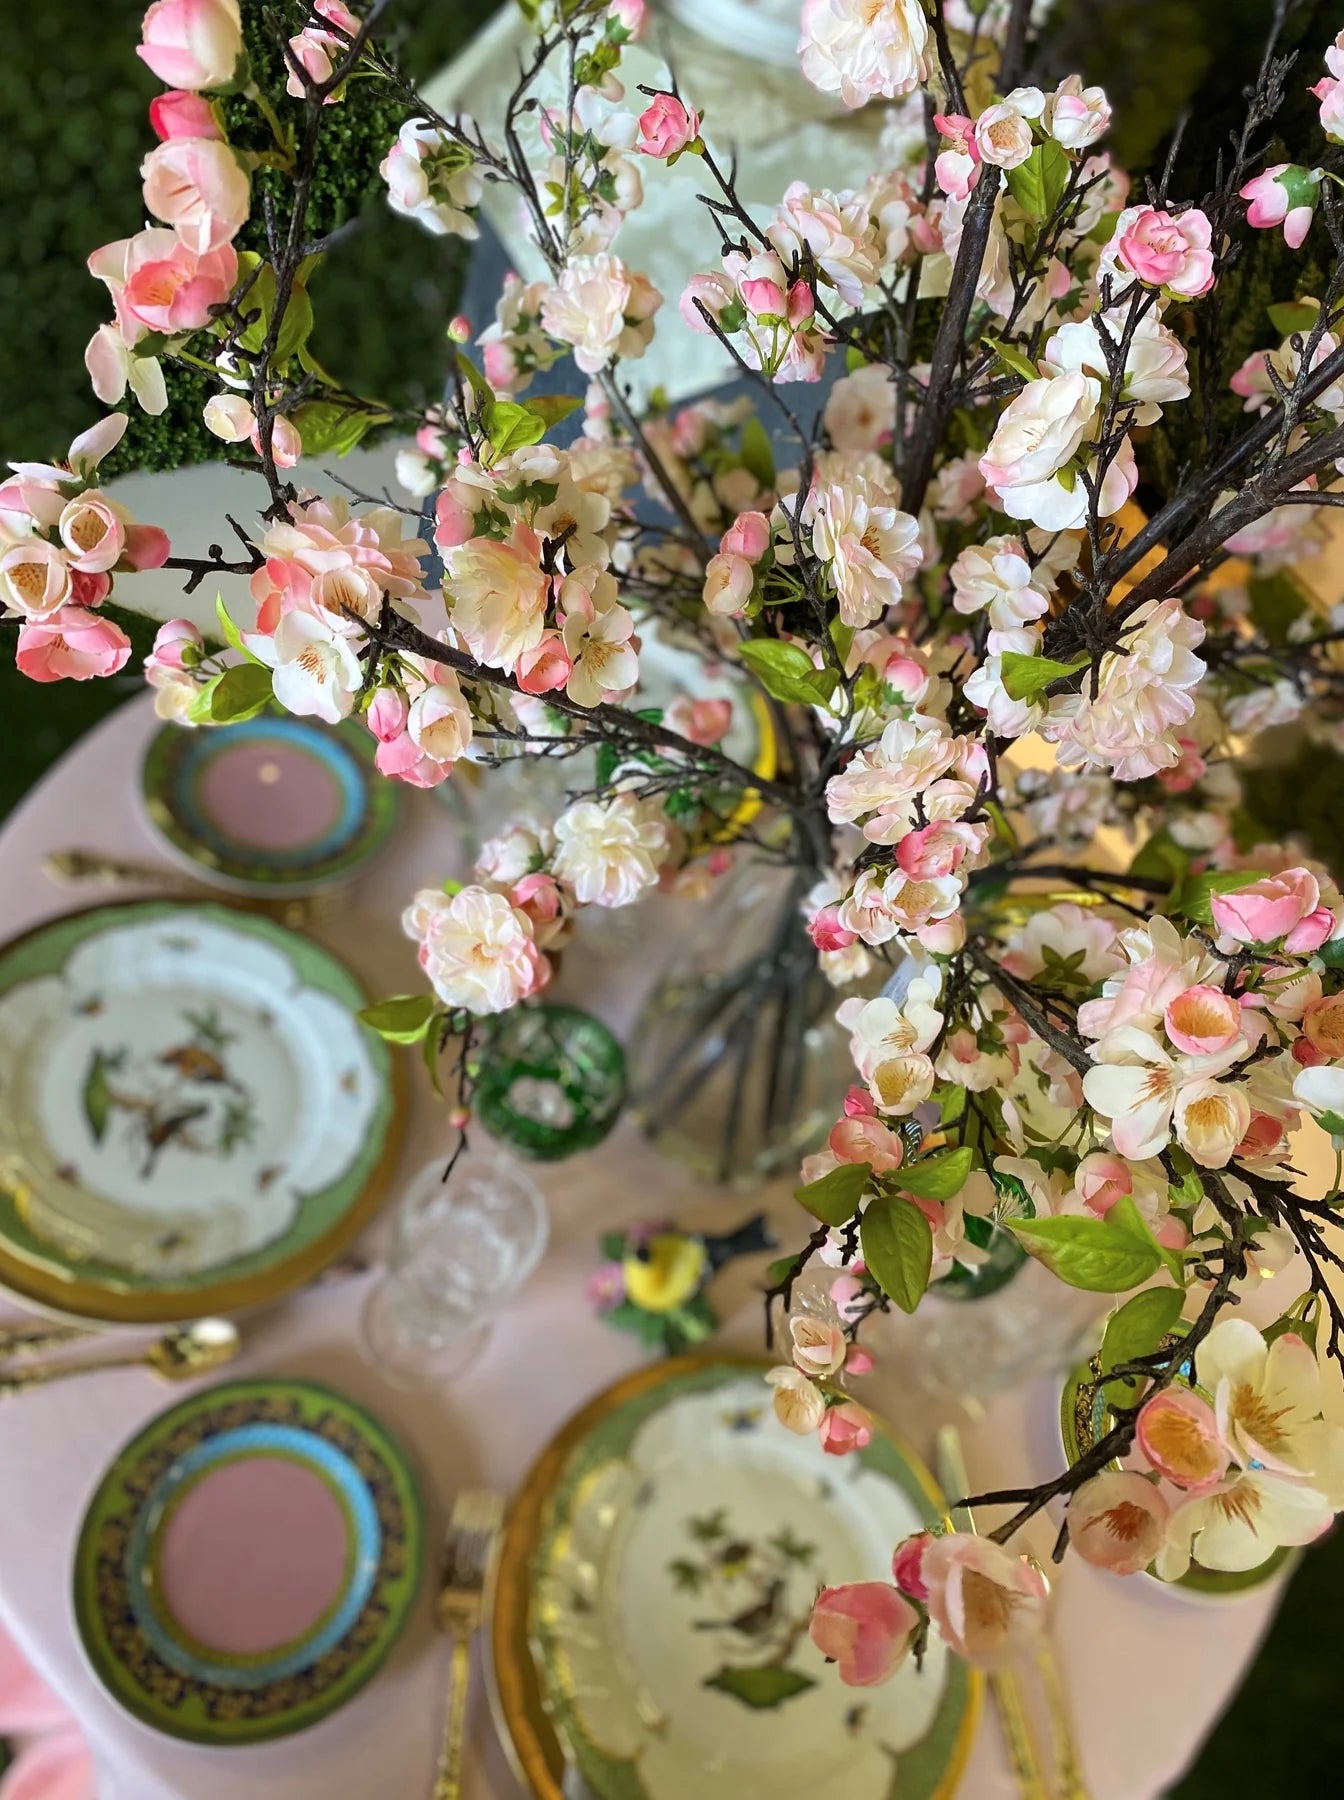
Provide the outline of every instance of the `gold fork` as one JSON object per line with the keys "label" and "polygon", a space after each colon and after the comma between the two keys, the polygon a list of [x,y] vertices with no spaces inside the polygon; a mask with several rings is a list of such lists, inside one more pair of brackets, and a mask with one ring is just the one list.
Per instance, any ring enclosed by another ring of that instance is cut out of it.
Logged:
{"label": "gold fork", "polygon": [[471,1640],[481,1622],[484,1588],[503,1517],[503,1503],[499,1495],[483,1490],[464,1490],[456,1499],[445,1538],[443,1578],[436,1606],[437,1623],[453,1640],[447,1705],[432,1800],[459,1800],[464,1753],[464,1730],[469,1678]]}

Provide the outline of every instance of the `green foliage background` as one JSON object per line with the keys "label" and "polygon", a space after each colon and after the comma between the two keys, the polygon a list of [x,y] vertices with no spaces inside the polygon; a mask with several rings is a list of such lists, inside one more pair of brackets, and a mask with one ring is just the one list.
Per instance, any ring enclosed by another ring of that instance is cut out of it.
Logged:
{"label": "green foliage background", "polygon": [[[110,312],[106,289],[83,268],[91,250],[144,226],[138,166],[155,141],[145,111],[160,85],[134,53],[145,0],[38,0],[22,12],[9,0],[10,50],[0,61],[0,447],[0,459],[56,456],[101,413],[81,360],[89,337]],[[460,241],[432,237],[391,213],[379,197],[378,165],[404,114],[374,101],[369,86],[357,83],[334,112],[313,212],[319,230],[358,216],[359,226],[326,260],[314,280],[314,353],[358,391],[408,404],[438,390],[446,363],[443,331],[459,290],[464,254]],[[138,677],[43,688],[17,675],[9,655],[0,658],[0,817],[72,740],[142,685]],[[155,420],[128,404],[132,427],[105,469],[170,467],[219,454],[199,419],[213,382],[172,371],[170,412]],[[403,66],[420,78],[441,68],[494,10],[495,0],[403,0],[396,10]],[[242,0],[250,50],[261,66],[278,54],[263,33],[261,0]],[[266,0],[271,12],[306,11],[291,0]]]}

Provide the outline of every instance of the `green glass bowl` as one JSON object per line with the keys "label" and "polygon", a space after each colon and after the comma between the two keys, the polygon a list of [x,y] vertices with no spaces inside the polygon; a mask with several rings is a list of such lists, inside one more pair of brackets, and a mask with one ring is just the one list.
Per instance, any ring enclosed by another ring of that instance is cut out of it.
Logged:
{"label": "green glass bowl", "polygon": [[988,1250],[988,1258],[983,1264],[969,1265],[955,1262],[950,1270],[931,1285],[930,1291],[950,1300],[969,1301],[987,1297],[1002,1290],[1016,1275],[1027,1259],[1026,1253],[1016,1237],[1007,1229],[995,1228],[991,1232],[984,1247]]}
{"label": "green glass bowl", "polygon": [[585,1011],[557,1004],[545,1003],[520,1007],[502,1018],[482,1044],[473,1095],[473,1111],[487,1130],[521,1156],[544,1161],[558,1160],[596,1146],[608,1135],[620,1113],[626,1096],[626,1059],[620,1044],[601,1022]]}

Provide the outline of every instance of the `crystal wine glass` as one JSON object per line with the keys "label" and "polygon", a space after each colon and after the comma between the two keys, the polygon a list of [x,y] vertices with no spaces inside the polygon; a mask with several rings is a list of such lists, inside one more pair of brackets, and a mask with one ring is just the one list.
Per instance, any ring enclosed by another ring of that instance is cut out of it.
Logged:
{"label": "crystal wine glass", "polygon": [[548,1242],[549,1221],[542,1190],[513,1159],[493,1151],[463,1153],[445,1182],[443,1160],[427,1165],[410,1184],[399,1205],[386,1273],[367,1300],[362,1321],[364,1351],[393,1385],[413,1387],[434,1385],[460,1374],[478,1359],[488,1340],[494,1317],[535,1268]]}

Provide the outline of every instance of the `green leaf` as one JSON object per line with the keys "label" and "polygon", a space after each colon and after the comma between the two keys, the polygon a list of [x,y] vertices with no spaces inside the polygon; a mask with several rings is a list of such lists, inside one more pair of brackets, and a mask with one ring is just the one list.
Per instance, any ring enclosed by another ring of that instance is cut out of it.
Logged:
{"label": "green leaf", "polygon": [[1179,1184],[1169,1184],[1168,1190],[1169,1204],[1173,1206],[1192,1207],[1198,1206],[1204,1198],[1203,1180],[1191,1169],[1183,1175]]}
{"label": "green leaf", "polygon": [[255,660],[226,668],[212,687],[209,717],[215,724],[236,723],[258,716],[272,698],[272,670]]}
{"label": "green leaf", "polygon": [[287,363],[307,341],[314,324],[313,307],[306,287],[296,283],[292,288],[281,324],[273,361],[281,365]]}
{"label": "green leaf", "polygon": [[219,684],[221,677],[217,675],[212,677],[199,687],[189,705],[187,715],[190,722],[194,724],[210,723],[212,719],[212,706],[215,691]]}
{"label": "green leaf", "polygon": [[765,1284],[769,1287],[777,1286],[786,1280],[795,1266],[797,1258],[790,1256],[774,1259],[767,1267],[765,1273]]}
{"label": "green leaf", "polygon": [[298,407],[292,415],[292,422],[300,434],[305,455],[337,454],[343,456],[353,449],[375,425],[387,422],[389,414],[366,411],[330,401],[310,401]]}
{"label": "green leaf", "polygon": [[1253,577],[1247,585],[1252,621],[1271,645],[1282,649],[1289,641],[1290,627],[1309,610],[1309,601],[1300,584],[1289,571],[1282,570],[1273,574]]}
{"label": "green leaf", "polygon": [[743,425],[740,441],[740,452],[742,463],[763,489],[773,489],[776,477],[773,449],[769,436],[759,418],[753,415]]}
{"label": "green leaf", "polygon": [[492,400],[481,408],[481,424],[492,447],[500,457],[511,451],[537,443],[544,437],[547,427],[546,420],[536,414],[526,405],[506,400]]}
{"label": "green leaf", "polygon": [[872,1177],[871,1165],[865,1162],[842,1164],[817,1180],[796,1189],[793,1197],[819,1220],[834,1227],[842,1226],[852,1217]]}
{"label": "green leaf", "polygon": [[1040,224],[1052,215],[1068,184],[1071,170],[1070,159],[1061,146],[1051,138],[1033,147],[1030,155],[1017,167],[1005,172],[1009,191],[1028,216]]}
{"label": "green leaf", "polygon": [[993,350],[1004,365],[1010,372],[1023,376],[1028,382],[1040,379],[1040,372],[1027,356],[1015,348],[988,334],[982,334],[981,342]]}
{"label": "green leaf", "polygon": [[1319,306],[1312,302],[1300,300],[1271,304],[1267,309],[1269,320],[1276,331],[1286,338],[1297,332],[1309,332],[1319,316]]}
{"label": "green leaf", "polygon": [[1188,874],[1191,857],[1170,835],[1165,827],[1146,840],[1133,859],[1128,872],[1142,878],[1168,881],[1173,891],[1178,890]]}
{"label": "green leaf", "polygon": [[773,639],[746,639],[739,647],[741,657],[771,695],[784,702],[808,704],[824,704],[830,699],[839,678],[835,671],[817,669],[810,658],[800,647]]}
{"label": "green leaf", "polygon": [[228,612],[221,594],[217,594],[215,606],[216,614],[224,640],[228,646],[241,655],[249,662],[259,664],[260,660],[246,645],[239,629]]}
{"label": "green leaf", "polygon": [[[1183,1290],[1171,1287],[1159,1287],[1144,1290],[1130,1299],[1111,1316],[1105,1328],[1100,1352],[1103,1373],[1108,1374],[1113,1369],[1155,1351],[1180,1319],[1184,1301]],[[1137,1382],[1132,1378],[1122,1378],[1121,1384],[1125,1390],[1136,1390]]]}
{"label": "green leaf", "polygon": [[110,1088],[107,1079],[107,1059],[103,1051],[95,1050],[89,1066],[81,1097],[84,1115],[95,1142],[102,1143],[110,1117],[112,1103]]}
{"label": "green leaf", "polygon": [[398,1044],[413,1044],[424,1038],[436,1014],[437,1004],[432,994],[393,997],[361,1010],[358,1018],[387,1041]]}
{"label": "green leaf", "polygon": [[1335,1112],[1327,1110],[1314,1115],[1318,1124],[1335,1139],[1344,1140],[1344,1117]]}
{"label": "green leaf", "polygon": [[869,1272],[881,1288],[905,1313],[913,1313],[928,1285],[932,1259],[932,1232],[927,1220],[912,1201],[901,1198],[880,1197],[869,1205],[864,1215],[861,1231],[862,1254]]}
{"label": "green leaf", "polygon": [[724,1665],[712,1676],[705,1679],[702,1686],[735,1698],[752,1710],[773,1710],[785,1701],[816,1686],[814,1679],[795,1669],[769,1664],[758,1667]]}
{"label": "green leaf", "polygon": [[903,1192],[929,1201],[944,1202],[960,1192],[971,1172],[973,1153],[968,1145],[942,1153],[928,1156],[901,1168],[893,1177]]}
{"label": "green leaf", "polygon": [[1213,916],[1210,902],[1213,895],[1236,891],[1264,878],[1261,872],[1249,870],[1215,870],[1186,878],[1175,899],[1169,902],[1170,909],[1195,922],[1205,925],[1213,925]]}
{"label": "green leaf", "polygon": [[1344,968],[1344,938],[1325,943],[1315,954],[1328,968]]}
{"label": "green leaf", "polygon": [[583,405],[583,399],[568,395],[540,395],[521,402],[525,410],[543,422],[544,427],[548,429],[564,420]]}
{"label": "green leaf", "polygon": [[1031,700],[1055,682],[1067,678],[1085,667],[1090,659],[1086,656],[1067,663],[1044,657],[1009,651],[1001,657],[1001,670],[1003,685],[1010,698],[1019,701]]}
{"label": "green leaf", "polygon": [[[1123,1293],[1142,1284],[1163,1265],[1163,1255],[1144,1225],[1131,1198],[1127,1196],[1102,1219],[1065,1215],[1029,1220],[1006,1221],[1025,1249],[1067,1284],[1090,1292]],[[1130,1212],[1142,1228],[1134,1232]]]}

